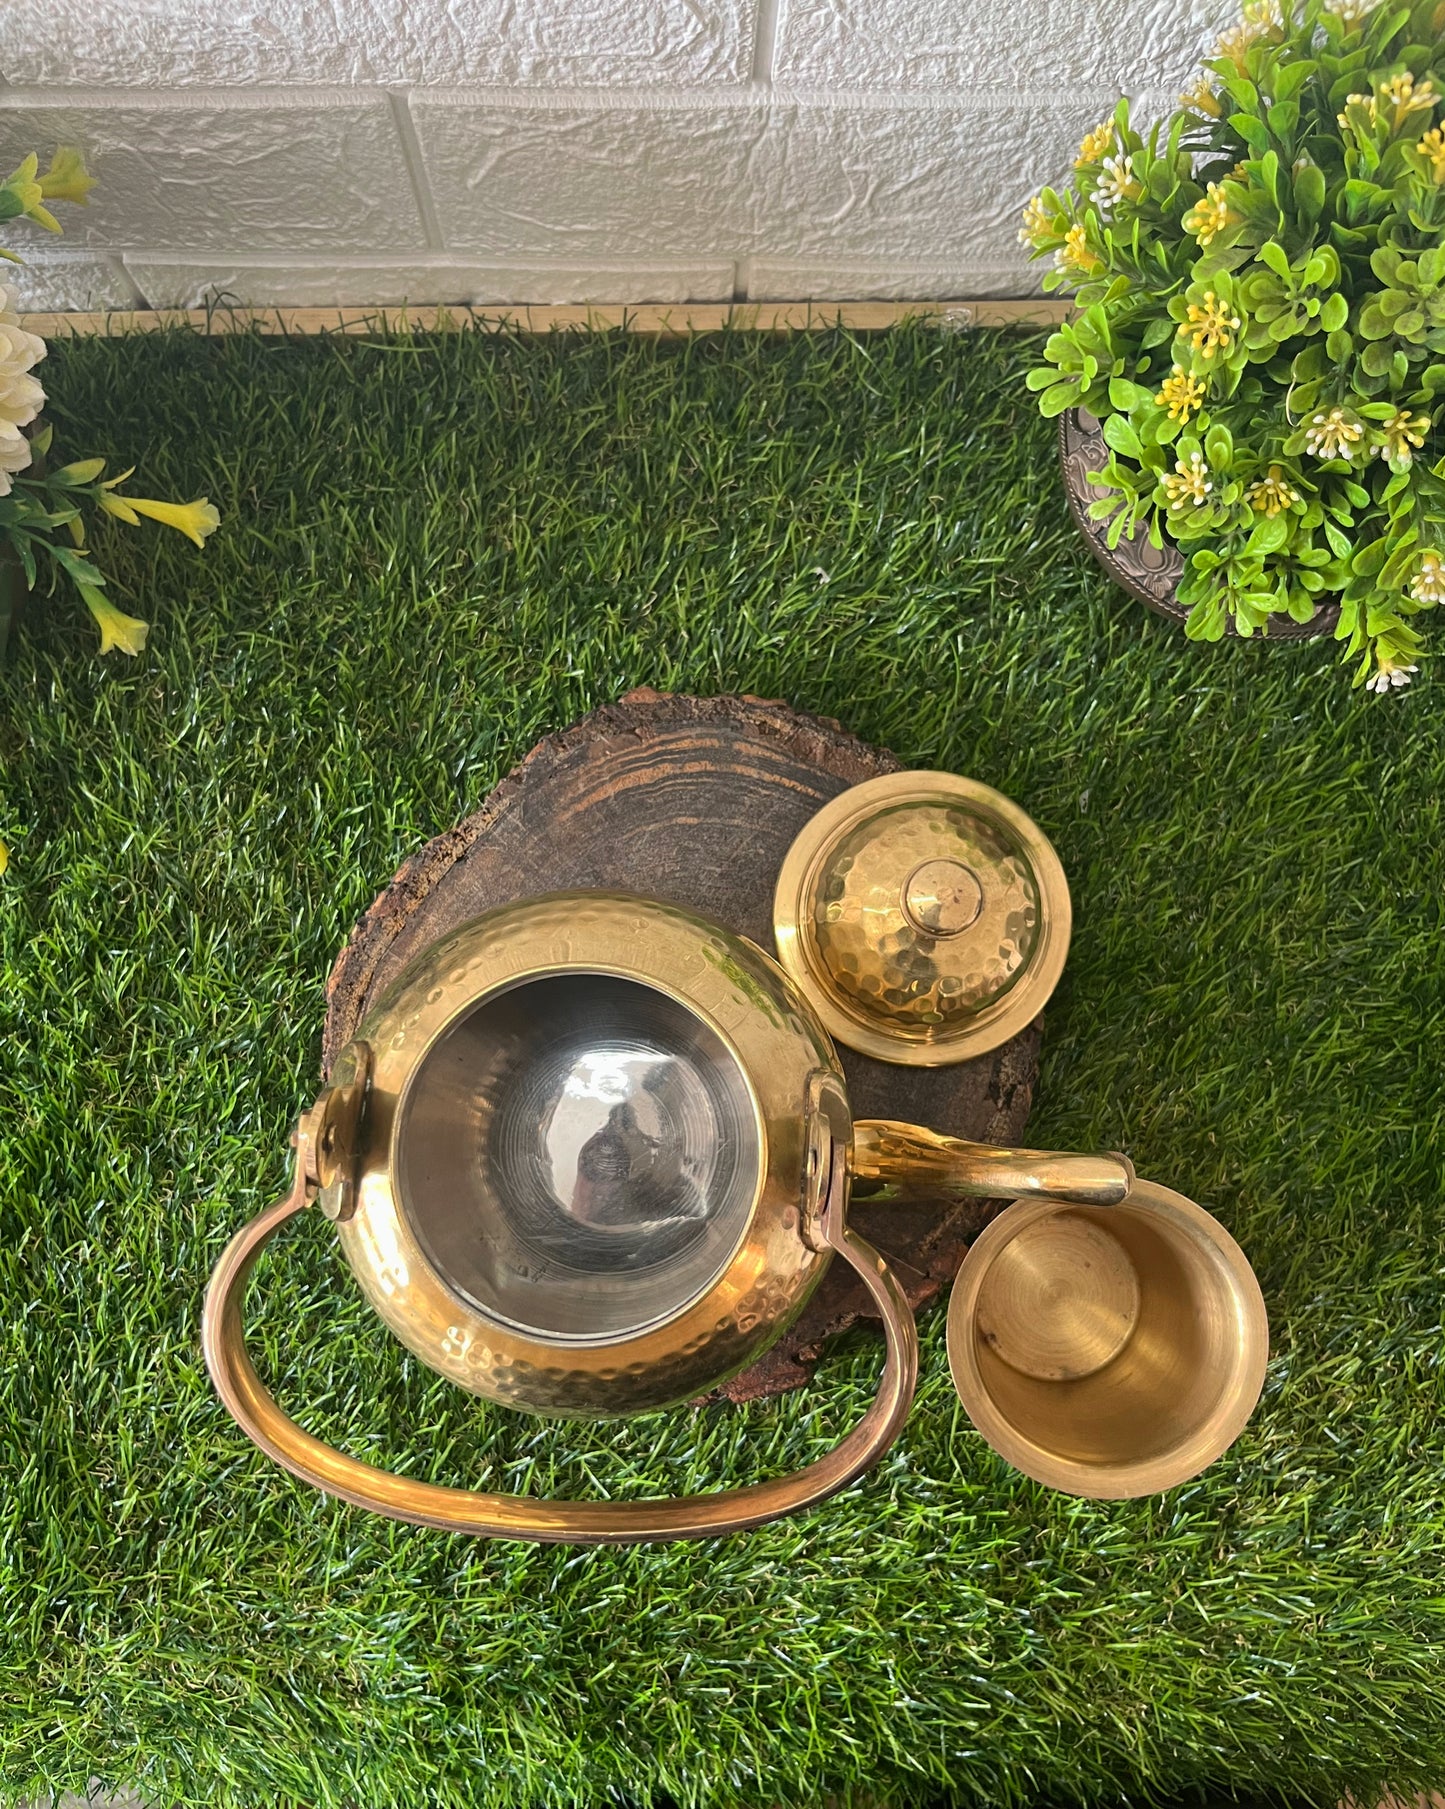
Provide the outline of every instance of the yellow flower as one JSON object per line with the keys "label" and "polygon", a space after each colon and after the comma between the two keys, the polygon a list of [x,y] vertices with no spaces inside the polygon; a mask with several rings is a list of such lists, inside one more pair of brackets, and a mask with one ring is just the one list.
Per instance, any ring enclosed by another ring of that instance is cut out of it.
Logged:
{"label": "yellow flower", "polygon": [[33,187],[36,199],[40,198],[40,186],[37,180],[38,158],[35,153],[30,153],[5,181],[4,186],[15,191],[18,196],[25,197]]}
{"label": "yellow flower", "polygon": [[1437,126],[1426,133],[1418,142],[1417,149],[1423,158],[1430,164],[1432,179],[1437,185],[1445,183],[1445,130]]}
{"label": "yellow flower", "polygon": [[1365,433],[1360,423],[1351,419],[1341,407],[1336,406],[1327,412],[1316,413],[1306,434],[1306,448],[1312,455],[1326,460],[1340,458],[1346,461],[1352,460],[1354,449]]}
{"label": "yellow flower", "polygon": [[1203,380],[1188,373],[1176,364],[1170,376],[1163,380],[1160,391],[1155,396],[1156,405],[1167,408],[1171,418],[1181,423],[1187,423],[1191,412],[1201,407],[1208,388]]}
{"label": "yellow flower", "polygon": [[1440,98],[1431,81],[1426,77],[1417,86],[1413,74],[1407,70],[1377,85],[1377,103],[1388,104],[1393,110],[1392,128],[1398,130],[1412,113],[1432,110]]}
{"label": "yellow flower", "polygon": [[1422,553],[1419,570],[1411,586],[1411,595],[1419,602],[1428,606],[1435,606],[1445,602],[1445,556],[1437,551],[1427,550]]}
{"label": "yellow flower", "polygon": [[94,180],[87,173],[81,152],[76,147],[62,146],[54,151],[49,169],[39,177],[39,187],[43,198],[67,201],[86,206],[89,190],[95,186]]}
{"label": "yellow flower", "polygon": [[1243,23],[1222,35],[1215,52],[1216,57],[1227,58],[1241,74],[1247,74],[1247,53],[1254,44],[1266,39],[1275,40],[1281,35],[1276,9],[1271,0],[1255,0],[1243,8]]}
{"label": "yellow flower", "polygon": [[1196,506],[1202,506],[1213,489],[1208,466],[1200,453],[1195,450],[1189,458],[1176,461],[1175,473],[1163,475],[1162,482],[1171,508],[1183,507],[1186,503]]}
{"label": "yellow flower", "polygon": [[1374,96],[1360,93],[1351,93],[1346,98],[1345,109],[1338,113],[1337,120],[1342,129],[1347,129],[1351,123],[1348,117],[1348,109],[1358,106],[1365,109],[1371,126],[1376,123],[1378,116],[1378,106]]}
{"label": "yellow flower", "polygon": [[0,840],[0,876],[3,876],[8,867],[9,859],[9,846],[2,840]]}
{"label": "yellow flower", "polygon": [[1385,439],[1378,449],[1381,459],[1408,466],[1412,462],[1413,450],[1421,449],[1431,425],[1431,418],[1426,414],[1412,415],[1408,409],[1401,409],[1382,428]]}
{"label": "yellow flower", "polygon": [[1286,481],[1281,467],[1277,464],[1270,466],[1267,476],[1258,480],[1245,491],[1245,496],[1255,510],[1268,516],[1273,517],[1302,501],[1301,495]]}
{"label": "yellow flower", "polygon": [[1211,181],[1207,186],[1206,197],[1187,210],[1182,222],[1185,230],[1196,237],[1201,247],[1207,247],[1216,235],[1241,218],[1233,212],[1221,184]]}
{"label": "yellow flower", "polygon": [[1208,361],[1220,350],[1227,351],[1232,343],[1232,334],[1240,328],[1241,320],[1231,313],[1227,304],[1220,301],[1212,290],[1206,290],[1202,305],[1190,303],[1187,308],[1187,322],[1184,329],[1196,350]]}
{"label": "yellow flower", "polygon": [[1072,270],[1085,274],[1104,268],[1103,262],[1088,246],[1085,225],[1079,221],[1069,228],[1064,237],[1064,243],[1057,252],[1055,261],[1061,270]]}
{"label": "yellow flower", "polygon": [[1056,236],[1060,222],[1057,216],[1049,212],[1041,195],[1036,195],[1027,202],[1023,211],[1021,228],[1018,235],[1020,242],[1038,249],[1048,240]]}
{"label": "yellow flower", "polygon": [[1075,159],[1075,169],[1081,169],[1099,162],[1113,148],[1115,141],[1115,126],[1111,118],[1085,135]]}
{"label": "yellow flower", "polygon": [[80,585],[81,593],[100,629],[101,641],[99,650],[101,654],[117,649],[130,655],[138,655],[144,647],[150,626],[145,622],[127,615],[112,606],[100,591],[89,585]]}
{"label": "yellow flower", "polygon": [[103,492],[98,498],[101,508],[107,513],[128,525],[139,525],[140,517],[124,498]]}
{"label": "yellow flower", "polygon": [[13,193],[22,214],[34,220],[46,229],[58,233],[63,229],[43,204],[43,185],[36,177],[38,159],[32,152],[3,183],[3,187]]}
{"label": "yellow flower", "polygon": [[181,531],[199,547],[204,545],[205,538],[219,526],[220,517],[216,509],[204,498],[181,504],[129,496],[123,497],[108,491],[100,500],[102,508],[120,520],[135,526],[138,516],[145,516]]}
{"label": "yellow flower", "polygon": [[1179,97],[1180,105],[1185,109],[1210,118],[1220,118],[1222,109],[1219,100],[1208,78],[1201,75],[1190,87],[1182,92]]}

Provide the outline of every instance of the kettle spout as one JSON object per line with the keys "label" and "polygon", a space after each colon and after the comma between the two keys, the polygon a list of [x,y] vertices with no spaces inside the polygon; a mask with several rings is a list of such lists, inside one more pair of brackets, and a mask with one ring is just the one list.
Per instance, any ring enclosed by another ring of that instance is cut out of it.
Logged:
{"label": "kettle spout", "polygon": [[1013,1149],[957,1139],[919,1127],[887,1120],[858,1120],[853,1127],[852,1175],[854,1197],[878,1201],[924,1197],[1047,1198],[1069,1203],[1106,1206],[1122,1204],[1135,1184],[1134,1165],[1122,1153],[1088,1154]]}

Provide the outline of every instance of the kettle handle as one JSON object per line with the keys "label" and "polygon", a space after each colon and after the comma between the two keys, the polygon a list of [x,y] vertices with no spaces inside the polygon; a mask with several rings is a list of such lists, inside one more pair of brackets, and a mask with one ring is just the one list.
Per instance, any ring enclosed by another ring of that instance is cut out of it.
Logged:
{"label": "kettle handle", "polygon": [[353,1458],[314,1437],[286,1415],[263,1385],[246,1350],[241,1311],[248,1275],[273,1234],[312,1203],[316,1186],[310,1127],[304,1120],[297,1136],[296,1176],[291,1192],[254,1218],[233,1237],[216,1265],[207,1290],[202,1329],[205,1357],[214,1385],[237,1424],[261,1450],[296,1477],[336,1497],[391,1518],[445,1530],[496,1537],[587,1545],[713,1537],[749,1528],[820,1502],[844,1488],[876,1462],[896,1439],[911,1405],[919,1366],[916,1326],[903,1289],[879,1253],[846,1226],[847,1178],[841,1154],[828,1186],[818,1228],[823,1241],[854,1268],[883,1317],[887,1354],[878,1393],[863,1420],[828,1454],[793,1474],[734,1490],[693,1497],[622,1502],[573,1502],[451,1488],[397,1475]]}

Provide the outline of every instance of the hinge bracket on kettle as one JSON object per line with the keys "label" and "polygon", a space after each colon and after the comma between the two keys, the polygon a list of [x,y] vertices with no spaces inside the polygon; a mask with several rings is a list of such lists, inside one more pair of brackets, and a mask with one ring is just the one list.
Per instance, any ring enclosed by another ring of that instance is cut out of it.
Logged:
{"label": "hinge bracket on kettle", "polygon": [[324,1215],[335,1223],[350,1219],[355,1212],[362,1137],[362,1124],[371,1076],[372,1062],[370,1046],[364,1041],[353,1041],[343,1048],[332,1067],[332,1086],[318,1101],[311,1114],[319,1207]]}
{"label": "hinge bracket on kettle", "polygon": [[849,1173],[848,1166],[851,1126],[846,1097],[838,1077],[820,1068],[809,1077],[804,1116],[807,1143],[802,1222],[802,1236],[809,1247],[820,1252],[831,1247],[846,1210]]}

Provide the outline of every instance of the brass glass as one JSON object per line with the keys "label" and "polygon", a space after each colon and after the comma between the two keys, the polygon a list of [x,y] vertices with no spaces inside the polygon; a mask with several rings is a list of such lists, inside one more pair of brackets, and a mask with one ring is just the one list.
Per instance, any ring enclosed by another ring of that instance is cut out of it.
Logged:
{"label": "brass glass", "polygon": [[[827,1497],[875,1462],[903,1425],[916,1379],[916,1335],[904,1292],[880,1257],[846,1225],[853,1174],[873,1196],[1020,1191],[1106,1204],[1127,1194],[1133,1173],[1123,1158],[993,1149],[882,1121],[852,1124],[842,1072],[825,1029],[780,967],[750,942],[684,910],[619,894],[569,893],[503,907],[425,949],[367,1016],[334,1068],[333,1085],[300,1122],[293,1191],[237,1234],[215,1268],[202,1325],[207,1362],[223,1400],[250,1438],[296,1475],[347,1500],[399,1518],[481,1534],[588,1542],[707,1536],[758,1523]],[[570,1503],[452,1489],[396,1476],[323,1445],[284,1413],[263,1385],[246,1351],[240,1308],[248,1275],[269,1237],[318,1199],[366,1296],[395,1334],[433,1369],[490,1400],[536,1412],[584,1418],[640,1412],[696,1396],[754,1360],[791,1322],[835,1253],[852,1265],[884,1321],[886,1358],[878,1395],[864,1420],[824,1457],[795,1475],[692,1500]],[[938,886],[919,909],[951,907]]]}
{"label": "brass glass", "polygon": [[1039,1200],[1020,1200],[989,1225],[968,1251],[949,1302],[948,1349],[956,1387],[970,1418],[988,1443],[1016,1469],[1056,1489],[1084,1497],[1119,1499],[1153,1493],[1189,1479],[1221,1455],[1242,1431],[1260,1397],[1268,1355],[1268,1324],[1263,1298],[1249,1263],[1230,1233],[1194,1202],[1152,1182],[1136,1181],[1126,1200],[1106,1211]]}
{"label": "brass glass", "polygon": [[780,959],[836,1040],[882,1060],[919,1065],[945,1065],[994,1049],[1031,1021],[1055,988],[1068,952],[1072,906],[1062,867],[1049,841],[1021,809],[987,786],[944,773],[906,772],[881,777],[845,791],[809,821],[786,856],[775,890],[775,935]]}

